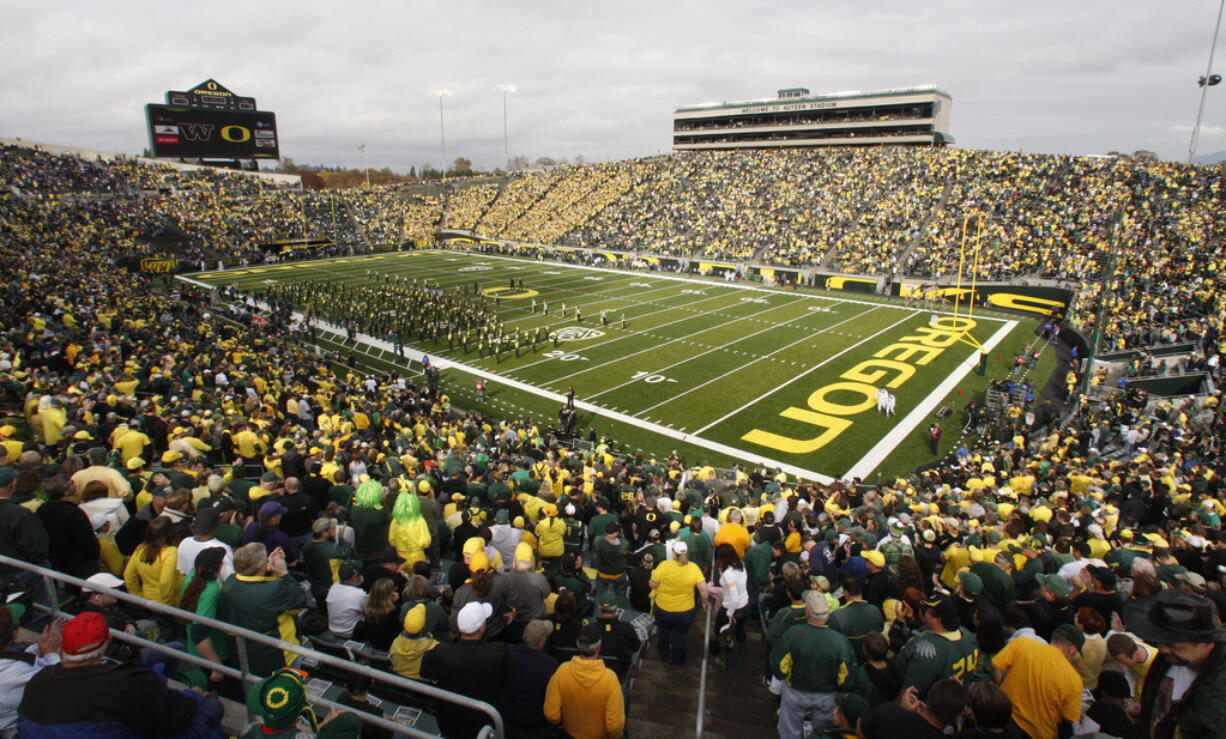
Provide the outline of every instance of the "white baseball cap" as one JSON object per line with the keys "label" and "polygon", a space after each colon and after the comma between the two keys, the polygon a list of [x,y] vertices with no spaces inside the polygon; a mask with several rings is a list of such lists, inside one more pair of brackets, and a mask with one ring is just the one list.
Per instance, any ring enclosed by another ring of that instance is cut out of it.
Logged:
{"label": "white baseball cap", "polygon": [[673,550],[675,554],[688,554],[688,545],[683,541],[676,541],[673,546]]}
{"label": "white baseball cap", "polygon": [[[124,581],[118,577],[109,573],[98,573],[91,576],[85,580],[86,583],[102,588],[107,588],[118,589],[124,587]],[[95,591],[87,587],[82,592],[93,592]]]}
{"label": "white baseball cap", "polygon": [[464,634],[473,634],[480,630],[492,613],[492,606],[488,603],[474,601],[463,606],[457,617],[457,625],[460,632]]}

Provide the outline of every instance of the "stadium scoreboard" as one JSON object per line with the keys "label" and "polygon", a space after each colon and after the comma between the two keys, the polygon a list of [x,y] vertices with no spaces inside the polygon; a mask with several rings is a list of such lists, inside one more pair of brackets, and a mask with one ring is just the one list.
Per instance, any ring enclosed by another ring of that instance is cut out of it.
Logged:
{"label": "stadium scoreboard", "polygon": [[146,105],[146,118],[150,148],[155,158],[218,159],[280,159],[275,113],[258,110],[255,98],[238,96],[214,80],[210,79],[186,91],[167,91],[165,104],[150,103]]}

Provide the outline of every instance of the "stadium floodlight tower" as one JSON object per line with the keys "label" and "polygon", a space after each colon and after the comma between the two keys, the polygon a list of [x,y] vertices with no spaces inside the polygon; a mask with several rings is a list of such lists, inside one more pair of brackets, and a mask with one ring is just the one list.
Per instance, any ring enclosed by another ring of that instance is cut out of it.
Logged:
{"label": "stadium floodlight tower", "polygon": [[503,108],[504,138],[504,155],[506,159],[506,164],[507,172],[511,170],[509,154],[507,115],[507,98],[509,93],[513,93],[517,91],[517,85],[511,84],[501,84],[493,86],[494,91],[502,92]]}
{"label": "stadium floodlight tower", "polygon": [[1199,84],[1202,89],[1196,122],[1193,129],[1189,151],[1188,163],[1192,163],[1196,153],[1199,135],[1208,88],[1218,84],[1222,81],[1222,77],[1212,73],[1213,61],[1221,23],[1223,11],[1226,6],[1226,0],[1221,0],[1208,60],[1206,75],[1199,78]]}
{"label": "stadium floodlight tower", "polygon": [[443,102],[445,98],[451,96],[452,92],[447,89],[433,89],[428,91],[429,95],[437,97],[439,101],[440,131],[441,152],[442,162],[441,178],[445,183],[446,175],[446,167],[447,161],[445,141],[444,110]]}

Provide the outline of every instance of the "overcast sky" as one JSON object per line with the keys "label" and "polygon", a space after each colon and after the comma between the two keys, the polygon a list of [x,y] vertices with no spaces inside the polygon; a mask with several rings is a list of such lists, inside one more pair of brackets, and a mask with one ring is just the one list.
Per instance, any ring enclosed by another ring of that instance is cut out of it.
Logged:
{"label": "overcast sky", "polygon": [[[780,87],[804,86],[816,93],[935,83],[953,96],[951,132],[962,147],[1084,154],[1150,149],[1167,159],[1185,160],[1218,7],[1214,0],[1047,0],[1019,3],[932,0],[752,2],[641,0],[465,0],[402,2],[132,2],[128,0],[54,3],[7,1],[0,41],[5,57],[0,79],[0,135],[98,150],[138,153],[147,145],[143,106],[211,77],[277,115],[282,154],[302,163],[362,166],[359,144],[367,144],[370,166],[402,170],[440,160],[438,101],[426,91],[446,87],[445,115],[448,159],[465,155],[481,168],[503,164],[502,97],[491,88],[503,82],[520,86],[509,100],[510,154],[608,160],[667,152],[671,145],[671,113],[682,104],[773,96]],[[1225,85],[1210,90],[1198,152],[1226,150],[1226,89]],[[1226,74],[1226,53],[1218,54],[1217,71]]]}

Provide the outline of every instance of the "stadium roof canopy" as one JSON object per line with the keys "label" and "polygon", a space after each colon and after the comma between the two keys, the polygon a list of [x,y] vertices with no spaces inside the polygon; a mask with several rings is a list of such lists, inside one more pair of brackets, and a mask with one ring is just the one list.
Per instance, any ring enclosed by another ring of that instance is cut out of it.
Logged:
{"label": "stadium roof canopy", "polygon": [[725,108],[737,108],[754,105],[763,105],[784,102],[790,104],[817,101],[914,95],[920,93],[932,93],[952,100],[952,95],[930,84],[917,86],[865,91],[843,91],[798,97],[790,97],[783,101],[778,97],[734,101],[712,102],[684,106],[676,109],[677,113]]}

